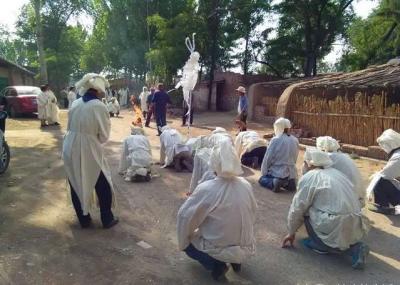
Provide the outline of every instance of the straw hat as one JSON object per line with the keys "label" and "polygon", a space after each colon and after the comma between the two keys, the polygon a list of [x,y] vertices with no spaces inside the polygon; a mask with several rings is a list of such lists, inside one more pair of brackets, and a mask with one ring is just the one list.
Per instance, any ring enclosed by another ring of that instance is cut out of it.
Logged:
{"label": "straw hat", "polygon": [[245,87],[241,86],[240,86],[235,90],[241,93],[246,93],[246,91]]}

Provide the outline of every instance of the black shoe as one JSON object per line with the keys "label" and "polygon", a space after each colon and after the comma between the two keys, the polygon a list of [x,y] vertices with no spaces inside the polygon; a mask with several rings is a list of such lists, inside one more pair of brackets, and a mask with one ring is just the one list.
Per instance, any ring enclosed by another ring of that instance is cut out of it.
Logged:
{"label": "black shoe", "polygon": [[108,229],[116,225],[117,223],[118,225],[119,220],[116,218],[115,217],[112,221],[105,225],[103,225],[104,230],[105,229]]}
{"label": "black shoe", "polygon": [[373,204],[368,207],[369,210],[374,212],[386,215],[395,215],[395,209],[390,207],[386,207],[377,205],[378,204]]}
{"label": "black shoe", "polygon": [[237,273],[241,271],[241,264],[233,263],[231,263],[232,269],[235,270],[233,271]]}
{"label": "black shoe", "polygon": [[57,122],[55,123],[53,124],[57,126],[61,125]]}
{"label": "black shoe", "polygon": [[224,278],[226,273],[228,270],[228,268],[226,264],[224,262],[224,264],[216,266],[213,270],[211,274],[213,279],[216,281],[220,281]]}

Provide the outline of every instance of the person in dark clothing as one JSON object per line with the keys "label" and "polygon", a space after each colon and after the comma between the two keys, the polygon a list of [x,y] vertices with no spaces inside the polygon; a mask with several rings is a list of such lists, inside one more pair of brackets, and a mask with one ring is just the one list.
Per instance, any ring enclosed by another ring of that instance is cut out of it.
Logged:
{"label": "person in dark clothing", "polygon": [[[189,116],[189,107],[185,100],[183,102],[184,112],[182,118],[182,126],[185,126],[188,118]],[[190,125],[194,124],[193,123],[193,106],[191,106],[190,115]]]}
{"label": "person in dark clothing", "polygon": [[147,99],[148,111],[146,119],[145,127],[149,127],[151,119],[152,116],[154,111],[153,110],[152,101],[154,96],[155,90],[155,88],[153,87],[151,87],[150,92],[150,94]]}
{"label": "person in dark clothing", "polygon": [[153,106],[153,110],[155,114],[156,122],[158,131],[158,135],[161,135],[161,128],[166,125],[166,119],[167,105],[172,103],[168,94],[164,89],[164,85],[161,83],[159,84],[158,85],[158,91],[155,92],[152,100]]}

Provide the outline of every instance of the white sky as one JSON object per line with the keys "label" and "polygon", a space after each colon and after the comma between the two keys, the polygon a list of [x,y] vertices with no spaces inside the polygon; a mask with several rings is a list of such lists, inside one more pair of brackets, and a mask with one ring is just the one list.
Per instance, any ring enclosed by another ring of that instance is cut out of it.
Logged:
{"label": "white sky", "polygon": [[[10,31],[15,31],[14,25],[18,18],[20,8],[25,4],[29,3],[29,0],[0,0],[0,24],[7,26]],[[364,18],[368,16],[372,10],[378,5],[379,1],[377,0],[355,0],[353,6],[356,14]],[[326,61],[330,63],[335,63],[336,59],[340,57],[343,46],[339,43],[334,45],[334,50],[326,57]],[[86,27],[91,27],[91,22],[90,18],[84,16],[79,18],[79,21]],[[279,2],[283,0],[274,0],[273,2]],[[76,23],[76,19],[71,21],[71,23]]]}

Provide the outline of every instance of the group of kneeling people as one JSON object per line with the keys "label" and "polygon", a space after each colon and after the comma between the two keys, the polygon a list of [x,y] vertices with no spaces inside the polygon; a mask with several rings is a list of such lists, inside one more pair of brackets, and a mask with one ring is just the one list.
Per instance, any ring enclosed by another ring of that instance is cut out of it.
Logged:
{"label": "group of kneeling people", "polygon": [[[190,257],[200,262],[217,281],[224,276],[228,269],[227,263],[231,264],[234,271],[240,271],[242,262],[255,252],[254,223],[257,205],[251,184],[241,177],[242,171],[241,164],[255,168],[261,167],[260,185],[274,192],[286,191],[297,191],[291,204],[288,216],[288,233],[283,242],[282,247],[293,246],[297,230],[304,224],[309,237],[301,242],[304,246],[320,254],[338,253],[350,256],[352,267],[356,269],[364,268],[369,249],[362,241],[368,232],[368,221],[362,213],[367,192],[369,196],[374,193],[377,212],[388,213],[383,210],[400,204],[400,188],[396,178],[400,176],[400,135],[392,130],[385,131],[377,141],[391,157],[386,167],[376,175],[367,191],[363,186],[361,174],[352,159],[346,154],[339,151],[340,145],[334,138],[327,136],[317,138],[316,147],[306,149],[303,168],[303,175],[297,185],[297,171],[296,166],[299,150],[299,142],[290,132],[291,125],[289,120],[280,117],[274,124],[275,135],[268,144],[254,131],[245,131],[238,134],[235,141],[224,128],[216,128],[210,135],[189,139],[185,144],[178,131],[167,126],[161,129],[161,163],[164,167],[173,166],[178,172],[185,168],[193,173],[187,199],[178,212],[178,220],[177,225],[179,249],[184,251]],[[125,157],[134,158],[134,154],[123,151],[121,162]],[[126,139],[124,145],[129,143],[136,132],[133,128],[132,136]],[[142,146],[146,146],[151,159],[150,145],[148,141]],[[129,166],[124,174],[130,176]],[[132,146],[138,146],[142,144],[136,142]],[[145,137],[140,130],[140,137]]]}
{"label": "group of kneeling people", "polygon": [[[375,175],[365,192],[360,173],[350,157],[338,151],[340,147],[337,141],[330,137],[318,137],[316,148],[307,148],[304,160],[303,175],[297,184],[296,162],[299,150],[298,140],[290,133],[291,124],[289,120],[280,117],[274,124],[275,135],[268,144],[255,132],[249,131],[241,132],[234,141],[227,131],[218,127],[208,136],[202,136],[184,141],[178,131],[166,126],[161,129],[161,164],[165,167],[172,166],[178,171],[185,169],[193,172],[187,199],[178,211],[177,228],[179,249],[202,264],[216,280],[223,278],[230,263],[234,271],[240,271],[242,262],[255,252],[254,228],[257,204],[251,184],[242,177],[242,164],[252,167],[261,167],[260,184],[274,192],[297,190],[291,204],[288,216],[288,233],[283,242],[283,247],[293,245],[296,232],[304,223],[309,237],[302,242],[307,247],[319,253],[339,253],[351,256],[352,268],[363,269],[370,249],[362,241],[368,230],[367,221],[361,211],[365,204],[365,197],[375,196],[375,211],[388,214],[400,206],[400,134],[390,129],[385,131],[376,141],[389,156],[389,160],[385,167]],[[111,210],[115,200],[110,170],[106,161],[102,144],[108,140],[111,126],[108,112],[100,99],[109,83],[100,75],[88,74],[77,85],[85,90],[84,96],[75,101],[69,113],[68,129],[63,146],[63,159],[70,187],[72,202],[82,228],[91,227],[90,211],[95,202],[94,195],[95,190],[104,228],[110,228],[118,223]],[[151,148],[148,140],[141,128],[132,128],[132,135],[125,139],[119,170],[129,181],[139,176],[147,180],[151,180]]]}

